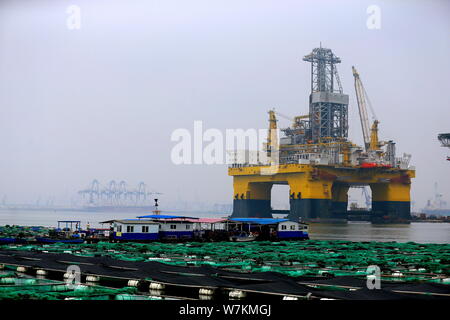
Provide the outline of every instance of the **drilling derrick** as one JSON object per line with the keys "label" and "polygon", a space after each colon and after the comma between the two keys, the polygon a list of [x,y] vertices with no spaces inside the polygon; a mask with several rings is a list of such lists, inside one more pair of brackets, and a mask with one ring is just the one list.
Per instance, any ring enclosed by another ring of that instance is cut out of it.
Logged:
{"label": "drilling derrick", "polygon": [[[392,140],[379,142],[379,122],[375,116],[367,94],[357,71],[353,67],[353,74],[355,78],[355,88],[363,134],[364,147],[360,147],[348,140],[348,108],[349,96],[343,92],[336,66],[341,60],[329,49],[320,47],[313,50],[302,59],[311,64],[311,91],[309,99],[309,114],[291,117],[274,110],[269,111],[269,132],[265,148],[267,158],[256,164],[245,162],[232,164],[229,169],[229,175],[233,176],[234,196],[232,217],[271,217],[273,211],[271,207],[271,189],[274,184],[289,185],[290,208],[287,212],[289,220],[298,220],[324,222],[347,221],[348,189],[354,187],[368,186],[372,189],[371,208],[371,218],[373,222],[407,222],[411,219],[410,210],[410,190],[411,178],[415,177],[414,167],[409,166],[410,155],[396,157],[395,144]],[[277,115],[292,121],[291,126],[279,129],[283,134],[277,142]],[[367,105],[372,112],[373,124],[369,123]]]}
{"label": "drilling derrick", "polygon": [[325,141],[331,141],[341,138],[347,138],[348,134],[348,106],[349,96],[343,93],[338,74],[336,65],[342,61],[329,49],[323,48],[316,48],[309,54],[304,57],[303,60],[311,63],[311,91],[309,103],[309,108],[311,135],[311,139],[313,143],[319,143]]}

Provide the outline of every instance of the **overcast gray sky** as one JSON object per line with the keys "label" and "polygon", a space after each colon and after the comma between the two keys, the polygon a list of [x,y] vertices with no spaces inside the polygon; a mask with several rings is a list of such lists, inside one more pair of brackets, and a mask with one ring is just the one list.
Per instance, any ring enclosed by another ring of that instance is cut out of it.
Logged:
{"label": "overcast gray sky", "polygon": [[[349,1],[179,0],[128,1],[108,0],[41,1],[1,0],[0,7],[0,196],[6,195],[9,202],[34,202],[39,197],[53,197],[62,204],[96,177],[101,182],[124,179],[132,186],[143,180],[152,188],[163,192],[168,200],[177,198],[179,192],[184,200],[205,199],[209,202],[232,202],[232,178],[228,177],[226,165],[173,165],[169,154],[174,144],[169,136],[177,127],[192,130],[194,120],[202,120],[205,128],[266,128],[267,110],[274,107],[282,113],[293,116],[307,113],[310,84],[310,65],[300,59],[318,45],[330,48],[343,60],[338,67],[344,91],[350,95],[350,139],[359,144],[363,143],[353,85],[352,64],[358,69],[380,122],[380,139],[394,139],[398,153],[412,153],[412,163],[417,170],[412,189],[413,199],[420,208],[432,194],[435,181],[450,203],[450,163],[445,160],[450,150],[440,147],[436,137],[439,132],[450,132],[450,97],[449,92],[450,56],[450,1]],[[81,30],[67,29],[67,7],[77,4],[81,10]],[[381,29],[367,29],[367,8],[376,4],[381,10]]]}

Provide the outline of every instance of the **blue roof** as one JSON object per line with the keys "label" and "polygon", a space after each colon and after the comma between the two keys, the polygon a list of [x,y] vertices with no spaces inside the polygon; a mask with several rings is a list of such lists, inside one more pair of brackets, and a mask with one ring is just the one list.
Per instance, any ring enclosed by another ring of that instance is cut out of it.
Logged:
{"label": "blue roof", "polygon": [[286,221],[290,221],[288,219],[284,219],[268,218],[232,218],[229,220],[234,221],[247,223],[262,224],[275,224]]}
{"label": "blue roof", "polygon": [[160,219],[184,219],[182,218],[189,219],[197,219],[193,217],[180,216],[162,215],[148,215],[144,216],[140,216],[136,218],[143,218]]}
{"label": "blue roof", "polygon": [[115,219],[99,222],[101,224],[113,223],[117,221],[143,221],[140,219],[132,219],[126,218],[128,219]]}

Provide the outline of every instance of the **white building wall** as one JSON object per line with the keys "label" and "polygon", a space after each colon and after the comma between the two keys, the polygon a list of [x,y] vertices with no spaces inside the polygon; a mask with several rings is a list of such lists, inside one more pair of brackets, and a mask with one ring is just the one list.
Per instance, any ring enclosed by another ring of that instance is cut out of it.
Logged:
{"label": "white building wall", "polygon": [[117,227],[121,227],[121,231],[120,232],[124,233],[128,233],[127,230],[127,226],[133,226],[133,233],[142,233],[142,226],[147,226],[150,228],[149,229],[148,233],[158,233],[159,231],[159,226],[156,224],[151,224],[145,225],[147,224],[129,224],[115,223],[114,226],[114,231],[118,232],[120,229]]}
{"label": "white building wall", "polygon": [[[169,223],[171,222],[166,222],[164,223],[160,223],[160,231],[193,231],[194,229],[193,223],[182,223],[176,222]],[[176,225],[176,229],[171,229],[171,225]],[[186,228],[186,226],[189,226],[189,228]]]}
{"label": "white building wall", "polygon": [[[299,223],[291,221],[286,221],[284,222],[280,222],[278,225],[278,231],[299,231]],[[284,228],[281,226],[286,226],[286,229],[282,229]]]}

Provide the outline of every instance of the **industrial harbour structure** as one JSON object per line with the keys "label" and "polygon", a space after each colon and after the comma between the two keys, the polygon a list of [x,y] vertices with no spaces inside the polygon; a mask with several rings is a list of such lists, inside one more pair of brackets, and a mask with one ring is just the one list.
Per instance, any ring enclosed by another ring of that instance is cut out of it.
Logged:
{"label": "industrial harbour structure", "polygon": [[[371,215],[372,222],[397,223],[409,222],[411,218],[410,197],[411,179],[415,177],[415,168],[409,165],[410,155],[405,154],[398,158],[395,153],[395,143],[391,140],[382,142],[378,138],[378,122],[358,73],[353,66],[356,94],[364,142],[364,146],[360,147],[348,140],[348,112],[349,96],[343,92],[336,65],[342,61],[329,49],[320,47],[315,49],[302,59],[311,64],[311,89],[308,114],[294,117],[290,127],[279,130],[276,116],[281,114],[274,110],[269,110],[269,127],[267,141],[262,152],[258,152],[256,161],[248,161],[248,155],[243,158],[236,155],[228,170],[229,175],[233,177],[234,196],[232,217],[271,217],[273,212],[271,205],[271,188],[275,184],[289,185],[290,210],[287,212],[289,220],[318,221],[316,222],[347,221],[348,189],[354,187],[369,186],[372,192]],[[368,111],[370,107],[373,123],[369,123]],[[278,131],[282,131],[285,135],[279,139]]]}
{"label": "industrial harbour structure", "polygon": [[155,209],[152,205],[153,195],[161,195],[161,193],[154,191],[147,191],[147,186],[144,182],[140,182],[137,187],[133,189],[129,188],[128,184],[123,180],[119,182],[112,180],[106,185],[102,186],[98,180],[94,179],[87,188],[86,188],[77,192],[84,204],[83,209],[92,211],[133,209],[145,212]]}
{"label": "industrial harbour structure", "polygon": [[[442,133],[438,135],[438,139],[441,143],[441,146],[444,147],[450,148],[450,133]],[[450,161],[450,156],[447,156],[447,160]]]}
{"label": "industrial harbour structure", "polygon": [[433,217],[450,216],[450,208],[449,208],[447,203],[443,198],[443,194],[439,192],[438,186],[437,182],[435,182],[434,189],[434,194],[433,198],[428,200],[426,206],[422,209],[422,213],[423,213],[431,217]]}

